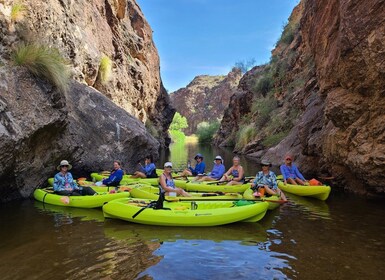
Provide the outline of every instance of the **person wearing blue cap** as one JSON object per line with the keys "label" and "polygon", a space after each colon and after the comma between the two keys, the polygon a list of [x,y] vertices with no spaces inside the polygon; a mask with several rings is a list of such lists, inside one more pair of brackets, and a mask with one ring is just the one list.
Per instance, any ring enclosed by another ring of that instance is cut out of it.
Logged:
{"label": "person wearing blue cap", "polygon": [[206,166],[204,160],[203,162],[203,158],[204,158],[202,154],[198,153],[194,158],[195,161],[197,162],[194,169],[191,166],[189,162],[188,164],[188,168],[183,171],[181,175],[182,176],[193,176],[204,175],[205,169]]}

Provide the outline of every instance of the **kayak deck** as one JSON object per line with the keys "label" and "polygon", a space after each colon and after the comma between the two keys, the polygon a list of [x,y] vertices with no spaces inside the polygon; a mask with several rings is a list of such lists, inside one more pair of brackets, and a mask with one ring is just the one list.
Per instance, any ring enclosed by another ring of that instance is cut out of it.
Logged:
{"label": "kayak deck", "polygon": [[323,185],[321,186],[296,185],[288,184],[285,185],[282,181],[278,181],[278,187],[282,190],[286,192],[294,194],[299,196],[310,197],[325,201],[327,199],[329,195],[331,190],[330,186]]}

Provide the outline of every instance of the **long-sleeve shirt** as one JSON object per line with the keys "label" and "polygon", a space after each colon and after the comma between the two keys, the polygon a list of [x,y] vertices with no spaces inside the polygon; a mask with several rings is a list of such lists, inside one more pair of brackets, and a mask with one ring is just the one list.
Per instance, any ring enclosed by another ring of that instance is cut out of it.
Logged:
{"label": "long-sleeve shirt", "polygon": [[294,164],[293,164],[290,166],[284,164],[280,166],[281,175],[282,173],[284,180],[287,180],[289,178],[290,178],[294,179],[299,178],[302,180],[306,180],[302,174],[299,171],[296,165]]}
{"label": "long-sleeve shirt", "polygon": [[271,171],[270,170],[268,174],[266,174],[262,171],[259,171],[256,175],[256,177],[254,181],[254,184],[257,186],[261,186],[266,185],[270,187],[272,189],[277,189],[277,187],[278,187],[275,173]]}
{"label": "long-sleeve shirt", "polygon": [[194,176],[198,175],[199,174],[204,174],[206,165],[205,164],[203,161],[201,162],[197,164],[196,164],[195,168],[189,167],[190,170]]}
{"label": "long-sleeve shirt", "polygon": [[147,177],[152,176],[154,171],[156,170],[156,167],[154,163],[150,163],[148,164],[143,167],[142,166],[142,171],[146,176]]}
{"label": "long-sleeve shirt", "polygon": [[71,189],[71,190],[75,190],[80,189],[74,180],[72,174],[68,172],[65,174],[64,175],[61,171],[54,176],[54,182],[53,187],[54,191],[61,191]]}
{"label": "long-sleeve shirt", "polygon": [[122,169],[118,169],[111,172],[110,176],[102,181],[103,184],[109,186],[118,186],[123,177],[123,171]]}
{"label": "long-sleeve shirt", "polygon": [[210,177],[215,179],[219,179],[218,180],[222,177],[225,172],[225,166],[222,164],[214,164],[213,168],[210,174]]}

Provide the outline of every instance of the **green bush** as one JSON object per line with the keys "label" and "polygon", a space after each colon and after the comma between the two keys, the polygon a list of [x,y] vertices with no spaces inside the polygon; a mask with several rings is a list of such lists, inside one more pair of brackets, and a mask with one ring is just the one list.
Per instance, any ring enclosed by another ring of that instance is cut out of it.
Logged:
{"label": "green bush", "polygon": [[63,58],[57,49],[39,45],[33,44],[29,44],[27,45],[22,45],[17,48],[12,57],[13,62],[17,65],[26,67],[32,74],[40,78],[46,79],[53,85],[57,87],[61,91],[65,93],[68,89],[70,77],[70,72],[68,66]]}
{"label": "green bush", "polygon": [[186,137],[184,133],[178,130],[169,130],[171,137],[172,141],[175,142],[184,142]]}
{"label": "green bush", "polygon": [[251,124],[243,126],[240,126],[239,130],[236,136],[236,143],[235,147],[238,149],[242,149],[244,147],[256,137],[257,133],[257,129],[255,125],[256,124],[251,123]]}
{"label": "green bush", "polygon": [[288,135],[289,131],[290,130],[285,130],[287,131],[282,131],[278,133],[274,134],[271,135],[266,137],[262,142],[262,144],[266,147],[271,147],[276,145],[280,142]]}
{"label": "green bush", "polygon": [[112,74],[112,62],[110,58],[108,56],[104,55],[103,55],[100,61],[99,70],[99,77],[100,81],[102,84],[106,84],[109,80],[110,81]]}
{"label": "green bush", "polygon": [[276,45],[278,45],[281,43],[288,45],[294,40],[295,35],[298,30],[299,26],[298,24],[294,25],[289,23],[285,24],[281,36]]}
{"label": "green bush", "polygon": [[270,116],[271,112],[275,110],[277,107],[277,103],[276,99],[271,95],[266,96],[266,97],[258,99],[255,100],[252,105],[252,110],[256,116],[256,126],[257,128],[261,128],[270,120]]}
{"label": "green bush", "polygon": [[274,85],[274,81],[270,73],[263,75],[257,82],[256,87],[257,92],[259,92],[264,96],[272,89]]}
{"label": "green bush", "polygon": [[210,123],[206,122],[202,122],[198,124],[196,133],[198,137],[198,142],[201,143],[210,143],[212,140],[214,135],[218,129],[219,129],[220,125],[219,121],[215,121]]}
{"label": "green bush", "polygon": [[186,117],[182,116],[179,112],[176,112],[174,115],[172,122],[169,128],[170,130],[181,131],[186,128],[188,127],[188,123]]}

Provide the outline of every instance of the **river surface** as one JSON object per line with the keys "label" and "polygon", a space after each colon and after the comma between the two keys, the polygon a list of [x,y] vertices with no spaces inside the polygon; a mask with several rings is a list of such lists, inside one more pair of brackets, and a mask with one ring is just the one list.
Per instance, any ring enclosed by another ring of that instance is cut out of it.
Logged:
{"label": "river surface", "polygon": [[[347,194],[332,192],[329,199],[325,202],[288,195],[289,202],[274,211],[270,212],[259,223],[239,223],[223,226],[206,228],[160,227],[139,225],[117,220],[105,220],[100,209],[85,210],[46,205],[30,200],[3,205],[0,212],[0,279],[172,279],[385,279],[385,208],[383,203],[369,201]],[[170,152],[163,154],[159,167],[166,160],[171,160],[179,168],[183,168],[189,158],[199,151],[205,155],[207,164],[211,167],[214,156],[220,153],[225,159],[226,168],[230,166],[232,155],[230,151],[191,144],[177,143],[172,145]],[[242,163],[248,175],[255,174],[259,166],[254,162],[242,157]]]}

